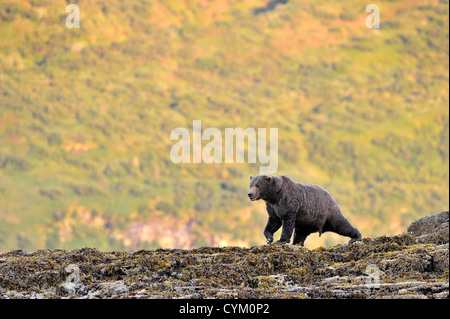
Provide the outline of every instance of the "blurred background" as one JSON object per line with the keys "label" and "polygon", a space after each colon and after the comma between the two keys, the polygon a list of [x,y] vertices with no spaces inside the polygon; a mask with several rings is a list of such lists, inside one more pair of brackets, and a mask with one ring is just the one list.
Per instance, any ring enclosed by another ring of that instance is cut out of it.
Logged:
{"label": "blurred background", "polygon": [[[286,175],[299,182],[320,185],[331,192],[350,221],[367,237],[403,233],[411,222],[420,217],[449,209],[449,5],[447,0],[426,0],[378,1],[381,29],[366,28],[366,3],[359,0],[180,0],[174,1],[94,0],[67,1],[55,0],[0,0],[0,250],[54,248],[71,249],[89,246],[102,250],[126,250],[236,245],[243,246],[260,245],[266,242],[262,233],[267,219],[264,202],[250,202],[247,197],[249,176],[258,174],[260,164],[173,164],[170,159],[170,131],[178,126],[192,129],[193,119],[201,119],[203,128],[278,128],[279,144],[278,175]],[[305,245],[310,248],[347,242],[348,238],[325,234],[320,237],[316,234],[309,237]],[[66,29],[66,5],[76,3],[80,10],[80,28]]]}

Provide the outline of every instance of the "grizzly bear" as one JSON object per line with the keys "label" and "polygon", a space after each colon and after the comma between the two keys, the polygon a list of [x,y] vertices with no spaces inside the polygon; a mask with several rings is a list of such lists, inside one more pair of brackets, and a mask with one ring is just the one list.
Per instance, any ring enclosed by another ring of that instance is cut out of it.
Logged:
{"label": "grizzly bear", "polygon": [[325,232],[334,232],[343,236],[347,236],[351,238],[350,243],[356,241],[361,240],[361,233],[344,217],[338,204],[328,191],[316,185],[297,183],[285,176],[277,176],[259,175],[254,177],[250,175],[250,190],[248,193],[249,200],[253,201],[261,199],[265,201],[268,215],[269,215],[267,224],[264,230],[264,234],[268,243],[272,243],[273,239],[273,234],[282,226],[281,239],[276,243],[289,243],[293,232],[295,228],[293,244],[303,244],[308,235],[315,232],[319,232],[319,236]]}

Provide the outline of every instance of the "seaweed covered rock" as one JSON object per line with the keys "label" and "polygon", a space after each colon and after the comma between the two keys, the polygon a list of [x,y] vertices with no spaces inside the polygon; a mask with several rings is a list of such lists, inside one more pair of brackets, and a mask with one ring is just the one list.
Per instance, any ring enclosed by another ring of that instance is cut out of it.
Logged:
{"label": "seaweed covered rock", "polygon": [[449,244],[449,211],[445,211],[438,214],[424,217],[414,222],[408,227],[407,231],[418,239],[422,243],[445,244]]}
{"label": "seaweed covered rock", "polygon": [[[0,298],[200,298],[448,298],[448,232],[446,243],[442,231],[445,227],[445,217],[440,214],[410,226],[411,232],[395,236],[382,236],[375,238],[367,238],[355,243],[311,250],[296,245],[274,244],[247,248],[237,247],[203,247],[190,250],[176,249],[141,250],[134,252],[102,252],[93,248],[76,249],[71,251],[59,250],[39,250],[35,252],[16,250],[0,254]],[[435,238],[425,237],[429,233],[442,235]]]}

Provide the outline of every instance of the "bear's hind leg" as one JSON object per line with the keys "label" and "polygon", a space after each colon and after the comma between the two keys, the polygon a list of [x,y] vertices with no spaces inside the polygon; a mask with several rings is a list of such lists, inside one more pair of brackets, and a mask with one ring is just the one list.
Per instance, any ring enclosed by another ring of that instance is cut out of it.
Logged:
{"label": "bear's hind leg", "polygon": [[295,228],[294,235],[293,243],[294,245],[299,244],[304,247],[304,243],[307,237],[307,236],[311,234],[311,232],[306,231],[299,228]]}
{"label": "bear's hind leg", "polygon": [[351,243],[362,240],[362,236],[358,229],[356,229],[356,228],[352,226],[353,227],[353,231],[351,236],[348,237],[352,237],[351,238],[349,242],[350,243]]}
{"label": "bear's hind leg", "polygon": [[349,242],[350,243],[352,243],[361,240],[362,238],[361,234],[358,229],[357,229],[343,216],[338,220],[334,220],[333,222],[327,221],[324,226],[323,228],[323,232],[329,231],[337,233],[337,234],[351,238]]}
{"label": "bear's hind leg", "polygon": [[349,237],[351,238],[349,242],[350,243],[352,243],[358,241],[362,239],[362,236],[358,229],[357,229],[352,225],[350,223],[347,219],[342,228],[338,234]]}

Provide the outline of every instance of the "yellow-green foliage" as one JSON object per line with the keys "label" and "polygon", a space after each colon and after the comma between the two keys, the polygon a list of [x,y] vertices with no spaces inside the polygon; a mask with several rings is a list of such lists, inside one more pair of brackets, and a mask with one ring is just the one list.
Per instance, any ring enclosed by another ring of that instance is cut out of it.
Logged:
{"label": "yellow-green foliage", "polygon": [[[257,175],[259,164],[173,164],[169,158],[171,129],[178,127],[191,128],[193,119],[201,119],[203,127],[252,127],[276,127],[279,131],[279,174],[287,175],[300,182],[318,184],[329,190],[339,202],[346,216],[367,236],[398,233],[417,217],[447,209],[449,204],[448,35],[448,1],[379,1],[381,29],[367,29],[365,5],[356,0],[335,2],[291,0],[257,15],[255,9],[267,6],[267,0],[155,1],[77,1],[81,14],[80,29],[66,29],[65,1],[2,0],[0,4],[0,250],[51,248],[73,249],[89,245],[103,250],[147,248],[176,245],[183,247],[228,244],[257,244],[263,242],[264,204],[249,204],[247,197],[248,175]],[[161,238],[151,226],[167,222],[168,238]],[[137,225],[148,225],[148,231],[135,232]]]}

